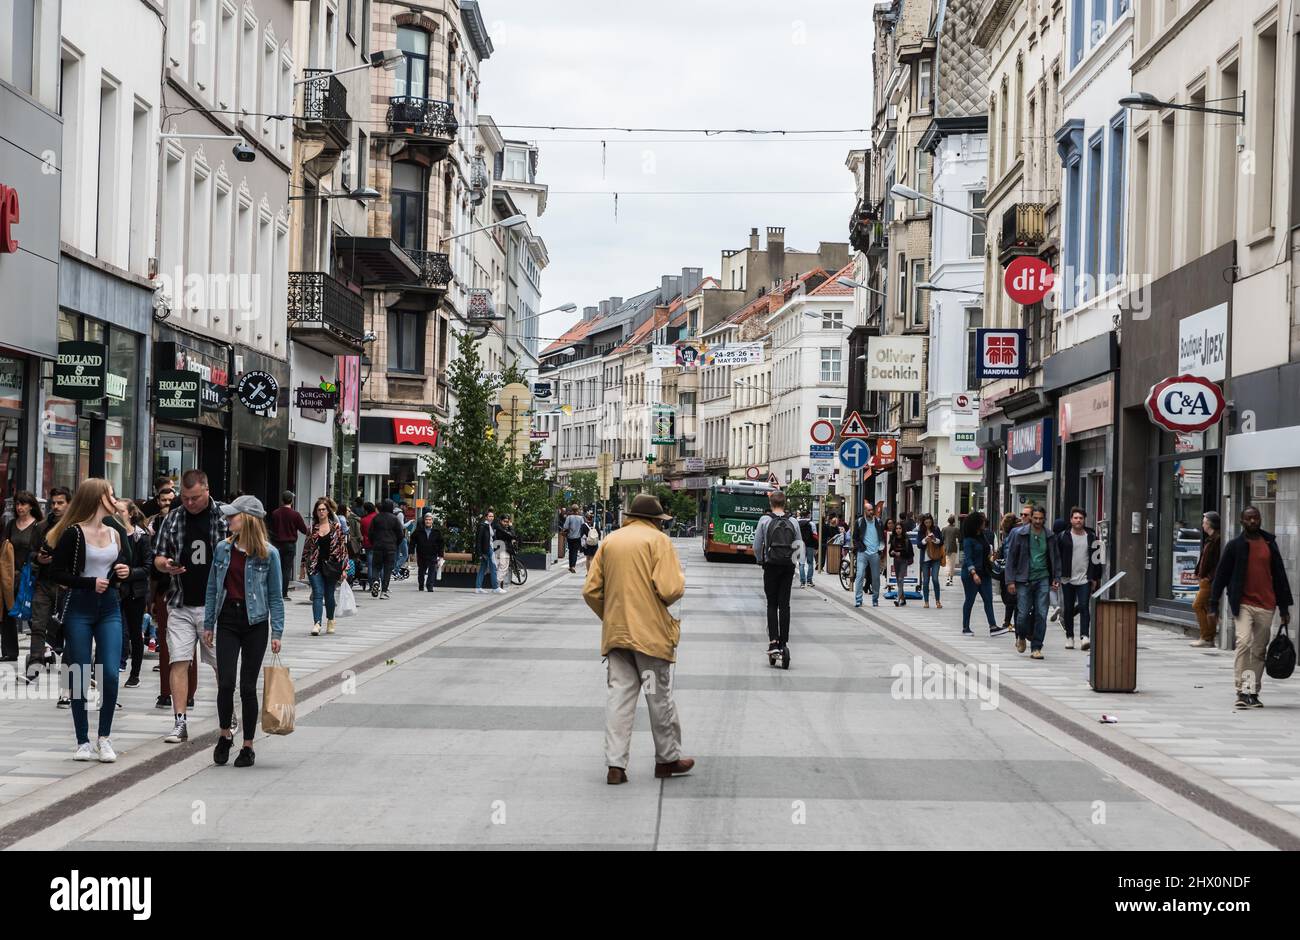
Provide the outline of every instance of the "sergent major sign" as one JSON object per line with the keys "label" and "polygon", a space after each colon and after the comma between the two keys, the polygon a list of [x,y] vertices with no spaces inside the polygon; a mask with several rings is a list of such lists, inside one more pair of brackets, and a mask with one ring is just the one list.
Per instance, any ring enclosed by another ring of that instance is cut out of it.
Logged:
{"label": "sergent major sign", "polygon": [[1145,402],[1149,416],[1154,423],[1174,432],[1186,432],[1203,431],[1217,423],[1221,418],[1226,406],[1222,393],[1217,384],[1205,378],[1186,374],[1165,379],[1153,386]]}

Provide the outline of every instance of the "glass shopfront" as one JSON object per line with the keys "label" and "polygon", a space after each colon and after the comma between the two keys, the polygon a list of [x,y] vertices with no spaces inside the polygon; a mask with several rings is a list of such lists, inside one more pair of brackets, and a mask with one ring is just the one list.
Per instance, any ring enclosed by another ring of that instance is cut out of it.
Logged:
{"label": "glass shopfront", "polygon": [[24,439],[24,376],[26,368],[26,358],[17,355],[5,353],[0,355],[0,494],[6,502],[22,487],[22,443]]}
{"label": "glass shopfront", "polygon": [[1217,510],[1220,502],[1219,483],[1220,477],[1219,430],[1217,426],[1204,432],[1186,433],[1162,432],[1151,437],[1160,441],[1160,455],[1151,461],[1152,487],[1157,502],[1147,521],[1147,541],[1148,595],[1153,603],[1190,608],[1198,588],[1195,570],[1203,540],[1200,522],[1205,511]]}

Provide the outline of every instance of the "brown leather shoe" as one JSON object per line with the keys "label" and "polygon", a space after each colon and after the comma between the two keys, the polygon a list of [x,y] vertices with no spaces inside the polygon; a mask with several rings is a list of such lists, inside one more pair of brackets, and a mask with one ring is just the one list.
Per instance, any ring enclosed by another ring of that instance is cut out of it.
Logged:
{"label": "brown leather shoe", "polygon": [[695,760],[690,758],[681,758],[675,762],[669,763],[657,763],[655,770],[655,778],[666,778],[689,773],[695,765]]}
{"label": "brown leather shoe", "polygon": [[612,785],[624,784],[628,782],[626,771],[622,768],[610,767],[607,774],[607,784]]}

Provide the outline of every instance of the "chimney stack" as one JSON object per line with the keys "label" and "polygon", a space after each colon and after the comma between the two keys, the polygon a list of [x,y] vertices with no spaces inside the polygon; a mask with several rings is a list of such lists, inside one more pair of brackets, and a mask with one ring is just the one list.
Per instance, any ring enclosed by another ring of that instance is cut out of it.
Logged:
{"label": "chimney stack", "polygon": [[682,293],[682,283],[681,278],[671,275],[663,275],[661,278],[661,285],[659,295],[660,304],[668,305]]}
{"label": "chimney stack", "polygon": [[589,321],[595,318],[600,311],[600,308],[596,306],[587,306],[583,308],[583,315],[582,319],[585,321]]}
{"label": "chimney stack", "polygon": [[749,250],[757,252],[760,248],[759,231],[757,227],[753,227],[751,230],[749,245]]}
{"label": "chimney stack", "polygon": [[608,316],[611,311],[609,300],[601,300],[598,305],[599,313],[604,316]]}
{"label": "chimney stack", "polygon": [[681,272],[681,293],[683,297],[691,295],[700,285],[703,279],[702,268],[683,268]]}
{"label": "chimney stack", "polygon": [[774,284],[782,281],[786,278],[785,261],[785,227],[767,227],[768,280]]}
{"label": "chimney stack", "polygon": [[608,302],[610,305],[610,314],[616,313],[623,304],[624,298],[617,296],[610,298]]}

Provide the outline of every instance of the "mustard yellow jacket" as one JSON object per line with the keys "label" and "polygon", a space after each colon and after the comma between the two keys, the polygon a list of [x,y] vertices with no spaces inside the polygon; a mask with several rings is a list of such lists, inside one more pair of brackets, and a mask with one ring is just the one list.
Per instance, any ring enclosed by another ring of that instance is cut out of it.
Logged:
{"label": "mustard yellow jacket", "polygon": [[617,648],[633,650],[674,663],[680,636],[680,622],[670,614],[669,607],[683,596],[685,585],[684,576],[670,538],[651,521],[633,518],[601,540],[586,577],[583,595],[588,605],[602,621],[602,656]]}

